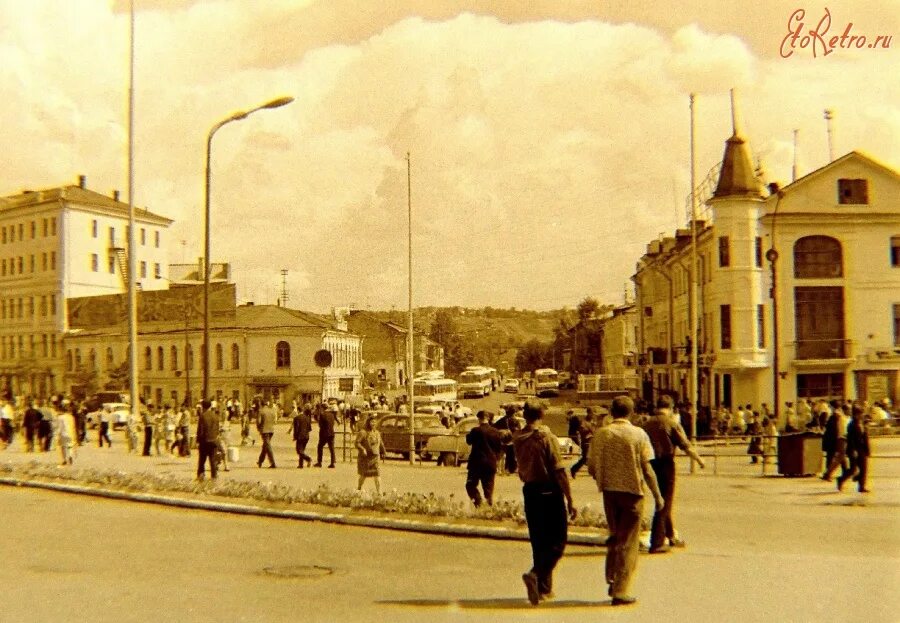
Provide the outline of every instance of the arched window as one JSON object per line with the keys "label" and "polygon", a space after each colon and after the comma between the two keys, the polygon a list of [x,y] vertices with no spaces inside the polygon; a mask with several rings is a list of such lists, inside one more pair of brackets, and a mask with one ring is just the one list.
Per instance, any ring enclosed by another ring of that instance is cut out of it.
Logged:
{"label": "arched window", "polygon": [[164,370],[164,349],[162,346],[158,346],[157,351],[157,370],[161,371]]}
{"label": "arched window", "polygon": [[112,347],[106,347],[106,369],[110,370],[114,368],[114,356]]}
{"label": "arched window", "polygon": [[833,238],[825,236],[810,236],[798,239],[794,245],[794,278],[834,278],[842,276],[842,250],[840,242]]}
{"label": "arched window", "polygon": [[224,367],[224,359],[223,348],[221,344],[216,344],[215,351],[215,364],[217,370],[222,370]]}
{"label": "arched window", "polygon": [[290,359],[290,347],[287,341],[279,341],[276,346],[276,368],[289,368],[291,364]]}
{"label": "arched window", "polygon": [[231,347],[231,368],[235,370],[240,369],[240,351],[238,345],[234,342]]}
{"label": "arched window", "polygon": [[144,369],[150,371],[148,370],[152,370],[152,350],[150,346],[146,346],[144,352]]}
{"label": "arched window", "polygon": [[74,365],[73,354],[72,350],[67,350],[66,355],[66,366],[68,371],[74,371]]}
{"label": "arched window", "polygon": [[178,347],[174,345],[170,349],[170,366],[171,370],[178,370]]}
{"label": "arched window", "polygon": [[191,345],[187,345],[185,350],[186,350],[185,356],[186,362],[186,369],[194,369],[194,359],[193,350]]}
{"label": "arched window", "polygon": [[[76,348],[75,351],[75,362],[74,360],[75,369],[81,368],[82,362],[81,352],[79,348]],[[20,353],[22,348],[20,343]]]}
{"label": "arched window", "polygon": [[89,370],[95,370],[97,362],[96,352],[94,348],[91,348],[89,352],[88,361],[88,366]]}

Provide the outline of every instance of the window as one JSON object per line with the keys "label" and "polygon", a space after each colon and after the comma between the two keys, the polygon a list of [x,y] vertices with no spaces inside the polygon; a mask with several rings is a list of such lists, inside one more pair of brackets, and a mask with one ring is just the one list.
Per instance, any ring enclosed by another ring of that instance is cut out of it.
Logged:
{"label": "window", "polygon": [[758,348],[766,348],[765,325],[765,306],[762,304],[757,304],[757,344]]}
{"label": "window", "polygon": [[49,353],[49,342],[47,334],[42,334],[42,357],[48,357]]}
{"label": "window", "polygon": [[42,222],[42,234],[43,238],[48,236],[49,228],[48,219],[44,218]]}
{"label": "window", "polygon": [[290,368],[290,345],[285,341],[279,341],[276,346],[276,368]]}
{"label": "window", "polygon": [[31,221],[30,226],[30,235],[31,239],[35,239],[36,237],[36,233],[37,229],[35,221]]}
{"label": "window", "polygon": [[110,370],[114,368],[114,358],[113,351],[112,347],[106,347],[106,370]]}
{"label": "window", "polygon": [[56,217],[52,217],[50,221],[51,229],[51,236],[56,236],[57,232],[57,221]]}
{"label": "window", "polygon": [[161,267],[160,263],[155,263],[154,266],[154,275],[156,279],[160,279],[162,278],[161,271]]}
{"label": "window", "polygon": [[730,266],[730,249],[728,236],[719,236],[719,267],[726,267]]}
{"label": "window", "polygon": [[891,262],[891,266],[896,267],[900,267],[900,236],[893,236],[891,239],[891,248],[890,252]]}
{"label": "window", "polygon": [[89,352],[88,359],[88,369],[92,371],[96,369],[96,364],[97,362],[96,357],[96,353],[95,349],[91,348]]}
{"label": "window", "polygon": [[7,230],[5,226],[1,228],[0,229],[1,231],[2,229],[2,244],[7,244]]}
{"label": "window", "polygon": [[18,298],[17,302],[17,306],[18,310],[17,316],[20,320],[24,318],[24,309],[23,300],[22,298]]}
{"label": "window", "polygon": [[50,270],[56,271],[56,252],[51,250],[50,255]]}
{"label": "window", "polygon": [[48,254],[46,253],[42,253],[42,271],[47,271],[48,269]]}
{"label": "window", "polygon": [[51,315],[56,315],[56,295],[51,293],[50,298],[50,311]]}
{"label": "window", "polygon": [[67,350],[66,355],[66,369],[69,371],[74,371],[73,354],[72,350]]}
{"label": "window", "polygon": [[154,243],[156,248],[159,248],[160,244],[160,232],[155,230],[154,235]]}
{"label": "window", "polygon": [[141,261],[140,266],[140,275],[142,279],[147,277],[147,265],[146,261]]}
{"label": "window", "polygon": [[794,245],[794,278],[836,278],[842,276],[842,251],[840,242],[833,238],[825,236],[810,236],[798,239]]}
{"label": "window", "polygon": [[[75,369],[80,369],[82,365],[81,351],[77,347],[74,352],[74,359]],[[20,347],[21,350],[21,344]]]}
{"label": "window", "polygon": [[18,240],[23,242],[24,238],[24,224],[20,223],[19,225],[18,223]]}
{"label": "window", "polygon": [[172,345],[170,349],[170,370],[178,370],[178,350],[177,346]]}
{"label": "window", "polygon": [[224,367],[224,353],[223,348],[221,344],[216,344],[215,353],[215,360],[216,370],[222,370]]}
{"label": "window", "polygon": [[35,255],[30,255],[29,258],[29,272],[34,273],[36,268],[36,260]]}
{"label": "window", "polygon": [[34,318],[35,314],[35,308],[34,297],[27,297],[28,305],[28,314],[29,318]]}
{"label": "window", "polygon": [[141,228],[140,231],[140,243],[143,247],[146,243],[146,232],[145,228]]}
{"label": "window", "polygon": [[110,253],[108,256],[108,270],[109,274],[115,274],[115,263],[116,259],[114,254]]}
{"label": "window", "polygon": [[47,305],[47,297],[42,295],[41,299],[40,308],[40,312],[42,317],[46,317],[48,308]]}
{"label": "window", "polygon": [[231,347],[231,368],[234,370],[240,370],[240,354],[238,345],[235,342]]}
{"label": "window", "polygon": [[97,239],[98,235],[98,221],[96,220],[92,220],[92,237]]}
{"label": "window", "polygon": [[144,369],[148,371],[152,369],[152,351],[151,347],[147,346],[144,351]]}
{"label": "window", "polygon": [[756,267],[763,267],[763,258],[762,237],[755,237],[755,263]]}
{"label": "window", "polygon": [[23,274],[24,272],[24,264],[23,257],[19,256],[17,259],[18,274]]}
{"label": "window", "polygon": [[51,336],[50,339],[51,355],[49,355],[53,358],[56,358],[57,354],[57,342],[55,338],[56,337]]}
{"label": "window", "polygon": [[115,228],[110,226],[108,230],[109,234],[109,240],[110,246],[115,247]]}
{"label": "window", "polygon": [[0,271],[0,276],[6,276],[7,260],[3,258],[1,262],[0,260]]}
{"label": "window", "polygon": [[157,370],[161,371],[164,370],[164,350],[162,346],[157,347]]}
{"label": "window", "polygon": [[720,305],[720,333],[721,349],[731,349],[732,345],[731,334],[731,305]]}
{"label": "window", "polygon": [[867,179],[838,179],[838,204],[868,204]]}
{"label": "window", "polygon": [[894,346],[900,346],[900,304],[893,304],[893,317],[894,339]]}
{"label": "window", "polygon": [[97,254],[91,254],[91,268],[92,272],[98,272],[99,268],[99,258]]}
{"label": "window", "polygon": [[191,346],[187,344],[186,349],[185,360],[186,358],[186,365],[187,369],[194,369],[194,359],[193,350]]}

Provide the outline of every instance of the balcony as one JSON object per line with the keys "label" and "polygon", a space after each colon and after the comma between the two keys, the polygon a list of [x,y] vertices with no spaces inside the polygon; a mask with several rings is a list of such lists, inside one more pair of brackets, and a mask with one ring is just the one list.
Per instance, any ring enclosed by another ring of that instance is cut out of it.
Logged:
{"label": "balcony", "polygon": [[796,348],[795,355],[795,360],[843,360],[850,359],[851,341],[843,338],[835,338],[833,339],[818,339],[798,340],[795,344]]}

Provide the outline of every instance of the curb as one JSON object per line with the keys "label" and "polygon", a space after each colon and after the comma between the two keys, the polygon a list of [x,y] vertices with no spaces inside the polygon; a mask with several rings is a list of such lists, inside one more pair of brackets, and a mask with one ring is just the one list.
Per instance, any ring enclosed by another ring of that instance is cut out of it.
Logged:
{"label": "curb", "polygon": [[[350,514],[341,512],[325,512],[267,508],[244,503],[233,503],[183,498],[158,494],[131,492],[82,486],[73,484],[28,480],[10,477],[0,477],[0,485],[27,487],[120,500],[148,503],[182,508],[305,521],[316,521],[339,525],[408,531],[436,535],[505,540],[528,541],[527,528],[517,528],[482,526],[444,522],[431,522],[418,520]],[[606,535],[569,531],[567,545],[605,546]]]}

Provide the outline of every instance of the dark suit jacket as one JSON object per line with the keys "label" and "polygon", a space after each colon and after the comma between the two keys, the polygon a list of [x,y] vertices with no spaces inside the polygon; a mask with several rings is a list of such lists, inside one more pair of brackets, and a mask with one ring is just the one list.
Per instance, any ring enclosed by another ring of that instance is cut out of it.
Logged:
{"label": "dark suit jacket", "polygon": [[848,425],[847,440],[847,452],[848,456],[870,456],[870,450],[868,430],[864,423],[854,417]]}
{"label": "dark suit jacket", "polygon": [[307,413],[301,412],[293,418],[292,427],[292,436],[294,440],[302,439],[309,439],[311,428],[311,416]]}
{"label": "dark suit jacket", "polygon": [[201,415],[198,420],[197,437],[197,442],[217,442],[220,428],[218,415],[211,409],[207,409]]}
{"label": "dark suit jacket", "polygon": [[503,437],[500,431],[485,422],[470,430],[466,436],[466,442],[472,447],[467,466],[470,471],[477,470],[497,471],[498,456],[503,450]]}

